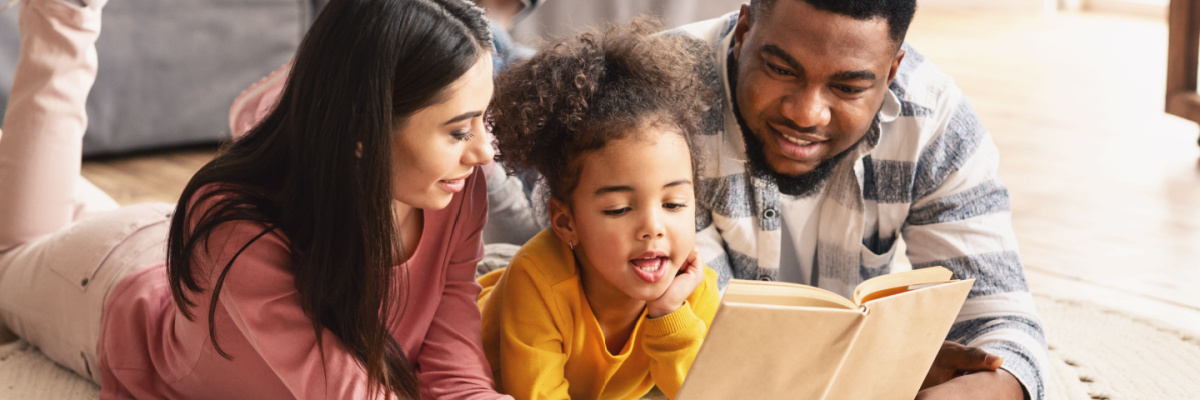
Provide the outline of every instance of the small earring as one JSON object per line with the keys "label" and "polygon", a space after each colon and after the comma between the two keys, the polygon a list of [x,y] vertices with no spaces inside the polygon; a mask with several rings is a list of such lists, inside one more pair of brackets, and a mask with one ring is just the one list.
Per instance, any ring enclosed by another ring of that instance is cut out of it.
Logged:
{"label": "small earring", "polygon": [[573,251],[574,251],[574,244],[572,240],[569,240],[568,243],[569,248]]}

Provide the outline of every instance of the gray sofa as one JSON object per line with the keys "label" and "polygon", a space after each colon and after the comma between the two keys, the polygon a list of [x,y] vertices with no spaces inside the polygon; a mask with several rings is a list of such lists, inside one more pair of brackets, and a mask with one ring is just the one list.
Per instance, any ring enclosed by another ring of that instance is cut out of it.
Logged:
{"label": "gray sofa", "polygon": [[[110,0],[104,10],[102,33],[97,46],[100,65],[97,80],[88,100],[89,128],[84,140],[84,155],[100,155],[204,143],[214,143],[228,136],[228,109],[233,99],[246,87],[290,59],[317,10],[327,0]],[[11,86],[18,52],[17,7],[0,15],[0,120]]]}
{"label": "gray sofa", "polygon": [[[329,0],[110,0],[105,7],[102,33],[97,45],[100,63],[97,81],[88,100],[89,127],[84,139],[84,154],[88,156],[115,154],[213,142],[228,138],[228,108],[241,91],[291,58],[314,15]],[[658,15],[667,27],[717,16],[736,9],[743,0],[543,0],[529,18],[519,23],[514,34],[519,41],[536,45],[541,38],[565,35],[604,21],[625,22],[642,13]],[[17,8],[0,14],[0,122],[12,83],[18,49]]]}

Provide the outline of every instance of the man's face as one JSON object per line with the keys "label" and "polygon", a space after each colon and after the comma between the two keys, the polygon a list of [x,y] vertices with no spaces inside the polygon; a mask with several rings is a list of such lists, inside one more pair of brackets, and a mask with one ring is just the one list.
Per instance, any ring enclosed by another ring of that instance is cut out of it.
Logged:
{"label": "man's face", "polygon": [[811,172],[821,163],[850,148],[864,136],[880,107],[903,54],[889,37],[887,20],[880,18],[863,20],[816,9],[803,0],[777,0],[774,5],[752,17],[748,6],[744,6],[734,34],[736,42],[733,52],[737,61],[736,97],[739,111],[747,127],[762,145],[767,163],[775,173],[795,177]]}

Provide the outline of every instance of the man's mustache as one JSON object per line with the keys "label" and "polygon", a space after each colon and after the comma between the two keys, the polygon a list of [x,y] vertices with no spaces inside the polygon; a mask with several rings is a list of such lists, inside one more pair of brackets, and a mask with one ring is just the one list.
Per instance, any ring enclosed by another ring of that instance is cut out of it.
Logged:
{"label": "man's mustache", "polygon": [[779,119],[773,119],[767,120],[773,125],[780,126],[799,133],[812,134],[818,134],[818,128],[814,126],[802,127],[790,119],[781,118]]}

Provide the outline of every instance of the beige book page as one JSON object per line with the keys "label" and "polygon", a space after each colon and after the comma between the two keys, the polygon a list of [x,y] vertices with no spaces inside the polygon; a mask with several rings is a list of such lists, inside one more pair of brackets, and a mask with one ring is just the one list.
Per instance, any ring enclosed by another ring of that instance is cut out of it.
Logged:
{"label": "beige book page", "polygon": [[718,311],[677,398],[684,400],[773,399],[818,399],[834,375],[836,365],[849,350],[853,334],[865,317],[860,311],[830,308],[790,307],[737,303],[724,300]]}
{"label": "beige book page", "polygon": [[864,326],[824,399],[849,399],[910,400],[914,398],[924,378],[961,307],[974,281],[974,279],[934,285],[867,302],[864,306],[868,312]]}
{"label": "beige book page", "polygon": [[947,269],[940,266],[929,267],[880,276],[864,281],[855,287],[853,304],[859,305],[872,299],[904,292],[908,286],[928,283],[949,281],[954,275]]}
{"label": "beige book page", "polygon": [[849,309],[857,309],[858,305],[843,297],[827,290],[811,286],[792,283],[755,281],[734,279],[729,282],[722,301],[749,303],[768,304],[784,306],[827,307]]}

